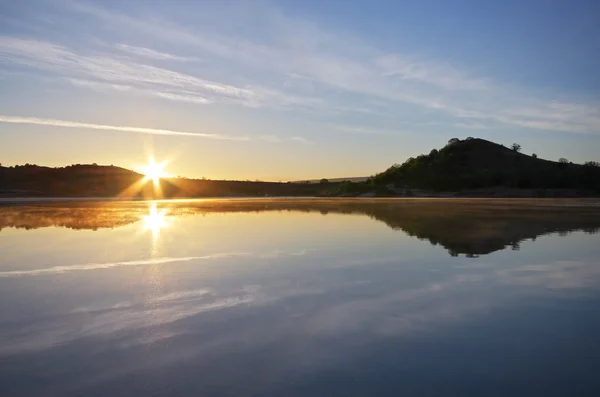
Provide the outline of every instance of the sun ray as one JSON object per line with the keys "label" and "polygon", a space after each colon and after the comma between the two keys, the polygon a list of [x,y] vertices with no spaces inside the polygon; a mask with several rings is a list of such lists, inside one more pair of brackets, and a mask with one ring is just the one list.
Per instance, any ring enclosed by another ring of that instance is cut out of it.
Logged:
{"label": "sun ray", "polygon": [[152,180],[155,186],[158,186],[161,178],[166,178],[170,175],[165,171],[165,167],[166,167],[168,163],[166,160],[160,163],[157,163],[152,155],[149,159],[148,165],[141,167],[140,168],[143,174],[145,175],[143,180],[145,181]]}
{"label": "sun ray", "polygon": [[[168,165],[169,161],[165,160],[159,163],[155,160],[153,156],[149,156],[148,164],[143,166],[137,166],[136,170],[142,174],[143,174],[142,178],[133,182],[118,194],[119,197],[137,197],[141,195],[145,198],[163,198],[161,179],[173,177],[165,171],[166,166]],[[152,181],[153,189],[151,190],[147,189],[146,186],[150,180]]]}

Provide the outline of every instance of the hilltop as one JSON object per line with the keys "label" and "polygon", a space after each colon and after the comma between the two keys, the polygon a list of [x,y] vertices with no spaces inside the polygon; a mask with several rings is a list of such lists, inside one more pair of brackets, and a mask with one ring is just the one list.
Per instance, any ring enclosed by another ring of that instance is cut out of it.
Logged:
{"label": "hilltop", "polygon": [[370,179],[376,185],[387,184],[404,185],[416,188],[439,190],[459,190],[499,186],[516,188],[557,189],[600,189],[600,168],[597,163],[589,162],[584,165],[574,164],[562,159],[558,162],[537,158],[537,155],[527,155],[520,152],[520,146],[516,144],[510,148],[482,139],[471,138],[464,140],[452,140],[440,150],[434,149],[428,154],[409,159],[401,165],[395,165]]}
{"label": "hilltop", "polygon": [[562,190],[564,194],[568,194],[587,195],[600,194],[600,165],[596,162],[591,161],[581,165],[572,163],[565,159],[561,159],[557,162],[538,158],[535,154],[529,155],[520,152],[520,146],[515,144],[510,148],[483,139],[469,138],[462,140],[454,138],[444,148],[431,150],[429,154],[423,154],[417,157],[407,159],[403,164],[395,164],[386,170],[373,176],[362,184],[344,185],[341,193],[373,193],[381,195],[391,195],[400,194],[411,195],[416,189],[429,191],[431,195],[441,192],[461,192],[470,191],[476,195],[477,191],[492,194],[492,188],[514,193],[517,189],[524,195],[542,195],[549,190]]}

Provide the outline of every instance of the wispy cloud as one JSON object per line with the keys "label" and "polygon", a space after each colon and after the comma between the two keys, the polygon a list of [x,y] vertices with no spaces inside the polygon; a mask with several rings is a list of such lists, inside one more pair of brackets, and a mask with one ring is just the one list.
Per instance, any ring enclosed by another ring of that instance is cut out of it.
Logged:
{"label": "wispy cloud", "polygon": [[119,44],[115,46],[118,50],[134,55],[148,58],[158,60],[183,61],[183,62],[192,61],[196,61],[200,60],[196,58],[186,57],[180,56],[158,51],[148,48],[124,44]]}
{"label": "wispy cloud", "polygon": [[207,98],[207,101],[236,101],[243,104],[251,104],[260,100],[259,95],[250,88],[244,88],[207,80],[194,76],[116,56],[111,54],[83,54],[74,52],[65,47],[48,42],[7,37],[0,37],[0,63],[7,63],[16,64],[43,71],[50,71],[64,77],[79,80],[96,80],[116,86],[129,85],[155,93],[168,99],[173,98],[180,100],[185,95],[185,91],[192,92],[198,96]]}
{"label": "wispy cloud", "polygon": [[456,123],[455,126],[461,128],[465,129],[478,130],[485,130],[490,128],[490,126],[486,124],[480,123]]}
{"label": "wispy cloud", "polygon": [[[127,15],[109,12],[92,6],[77,4],[73,9],[118,26],[128,26],[139,33],[152,35],[161,41],[182,44],[211,56],[216,56],[231,62],[285,77],[287,87],[293,86],[286,80],[291,76],[298,76],[309,82],[312,95],[323,98],[331,88],[357,98],[386,100],[391,104],[405,103],[460,119],[476,119],[487,124],[487,120],[506,125],[535,129],[585,133],[600,133],[600,116],[593,110],[580,117],[570,108],[598,109],[597,104],[565,103],[563,109],[552,109],[554,100],[541,97],[529,99],[532,91],[524,87],[511,87],[471,73],[463,67],[424,56],[386,52],[361,39],[347,34],[339,35],[305,20],[290,17],[273,10],[265,10],[261,26],[275,39],[267,45],[247,37],[233,37],[222,32],[206,31],[200,26],[192,31],[156,16],[149,21]],[[338,97],[334,100],[322,101],[321,110],[328,110],[332,107],[341,108],[346,97]],[[533,118],[513,111],[530,105],[539,110]],[[556,111],[562,115],[557,120]]]}
{"label": "wispy cloud", "polygon": [[[168,100],[204,105],[218,103],[320,112],[329,117],[360,112],[370,118],[381,113],[392,117],[399,105],[422,112],[430,119],[433,114],[458,119],[449,121],[450,125],[494,124],[531,129],[583,133],[600,133],[599,104],[591,100],[572,102],[537,93],[528,87],[513,87],[470,71],[468,66],[447,62],[428,55],[387,51],[361,38],[322,27],[308,20],[283,14],[269,7],[261,12],[261,30],[271,38],[268,42],[251,35],[240,36],[227,28],[210,23],[214,15],[190,27],[147,9],[143,18],[85,3],[64,2],[68,11],[99,21],[108,28],[127,32],[131,39],[152,37],[159,48],[172,48],[183,55],[176,55],[151,48],[119,43],[113,45],[114,53],[77,50],[53,43],[12,37],[0,37],[0,63],[12,63],[43,71],[49,71],[70,79],[95,81],[117,91],[130,86],[130,92],[148,95]],[[205,69],[183,70],[184,61],[172,66],[177,70],[167,69],[161,61],[183,61],[197,58],[208,61]],[[256,21],[240,12],[227,16],[235,21],[235,26],[252,26]],[[384,109],[372,106],[376,102],[385,103]],[[224,76],[232,77],[229,81],[222,81]]]}
{"label": "wispy cloud", "polygon": [[384,130],[373,128],[361,126],[353,126],[337,124],[330,124],[328,125],[331,129],[347,133],[355,134],[378,135],[396,135],[392,131]]}
{"label": "wispy cloud", "polygon": [[[88,123],[72,121],[42,118],[0,115],[0,123],[19,124],[40,125],[52,127],[71,128],[128,132],[135,133],[159,135],[174,136],[182,136],[220,140],[239,141],[262,141],[276,143],[285,141],[279,137],[272,135],[242,136],[206,133],[179,131],[175,130],[125,126],[120,126]],[[288,140],[292,142],[305,143],[309,141],[302,137],[294,137]]]}
{"label": "wispy cloud", "polygon": [[485,90],[490,88],[490,83],[484,79],[471,77],[451,66],[439,62],[435,63],[415,60],[395,54],[389,54],[375,59],[375,63],[381,70],[382,75],[399,78],[405,80],[419,82],[452,90]]}
{"label": "wispy cloud", "polygon": [[133,89],[133,87],[128,85],[107,83],[89,80],[71,78],[67,78],[67,82],[68,81],[75,86],[89,88],[100,91],[104,91],[108,89],[113,90],[125,92],[123,91],[129,91]]}
{"label": "wispy cloud", "polygon": [[295,137],[290,137],[291,141],[300,142],[298,143],[308,144],[309,142],[308,140],[302,137],[298,136],[293,136]]}
{"label": "wispy cloud", "polygon": [[67,78],[66,80],[73,85],[77,87],[83,87],[100,92],[106,93],[111,91],[124,92],[156,97],[173,101],[192,103],[203,105],[211,103],[211,101],[205,97],[191,91],[179,90],[181,91],[160,91],[149,89],[137,88],[131,85],[110,83],[90,80]]}
{"label": "wispy cloud", "polygon": [[41,125],[54,127],[73,128],[117,131],[157,135],[184,136],[212,139],[246,141],[253,139],[245,136],[235,136],[216,134],[202,133],[198,133],[161,129],[148,128],[124,126],[118,126],[86,123],[61,120],[30,117],[21,117],[0,115],[0,123],[28,124],[33,125]]}

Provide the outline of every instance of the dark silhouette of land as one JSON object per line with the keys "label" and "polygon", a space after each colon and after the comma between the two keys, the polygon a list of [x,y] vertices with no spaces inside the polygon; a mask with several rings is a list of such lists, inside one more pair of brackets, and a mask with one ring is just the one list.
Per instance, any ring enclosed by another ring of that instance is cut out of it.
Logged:
{"label": "dark silhouette of land", "polygon": [[580,165],[561,158],[558,162],[541,159],[534,155],[522,154],[520,145],[515,144],[510,148],[481,139],[470,138],[461,141],[455,138],[441,149],[434,149],[428,154],[409,159],[365,180],[358,178],[343,181],[323,179],[315,183],[303,182],[288,182],[234,181],[179,178],[164,178],[157,187],[152,182],[143,180],[143,175],[120,167],[91,165],[76,165],[60,168],[54,168],[32,165],[9,167],[0,167],[0,197],[90,197],[167,198],[277,196],[442,196],[491,197],[580,197],[600,195],[600,164],[593,161]]}
{"label": "dark silhouette of land", "polygon": [[[293,211],[306,212],[365,215],[382,222],[394,230],[400,230],[411,236],[443,247],[453,256],[461,254],[471,257],[489,254],[506,248],[518,249],[523,242],[550,233],[564,234],[575,231],[594,233],[600,231],[600,203],[594,200],[548,199],[541,200],[455,199],[294,199],[236,199],[157,203],[158,209],[170,216],[187,216],[237,212]],[[44,204],[0,206],[0,229],[11,227],[28,229],[55,226],[77,229],[117,228],[142,220],[149,212],[149,204],[142,202],[60,202]]]}
{"label": "dark silhouette of land", "polygon": [[160,180],[158,188],[151,180],[144,180],[144,176],[136,172],[115,166],[87,165],[77,165],[54,168],[35,165],[28,165],[12,167],[0,167],[0,197],[111,197],[134,198],[183,198],[206,197],[253,196],[317,196],[325,187],[320,184],[214,180],[179,178],[165,178]]}
{"label": "dark silhouette of land", "polygon": [[600,164],[591,160],[582,165],[574,164],[563,158],[556,162],[538,158],[536,154],[528,155],[521,153],[521,146],[516,143],[510,148],[482,139],[468,138],[462,141],[455,138],[440,150],[434,149],[428,154],[408,159],[402,164],[395,164],[385,171],[370,178],[363,184],[363,190],[371,186],[381,193],[403,191],[409,195],[413,189],[423,189],[436,192],[448,191],[466,195],[482,196],[505,195],[528,196],[552,196],[556,194],[562,194],[574,196],[583,195],[597,195],[600,191]]}

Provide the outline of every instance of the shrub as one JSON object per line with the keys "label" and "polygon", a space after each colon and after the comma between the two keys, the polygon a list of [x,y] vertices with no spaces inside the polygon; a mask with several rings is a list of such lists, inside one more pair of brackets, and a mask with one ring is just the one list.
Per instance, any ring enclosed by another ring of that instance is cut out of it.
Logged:
{"label": "shrub", "polygon": [[511,149],[516,152],[520,152],[521,150],[521,145],[517,143],[513,143],[511,146]]}

